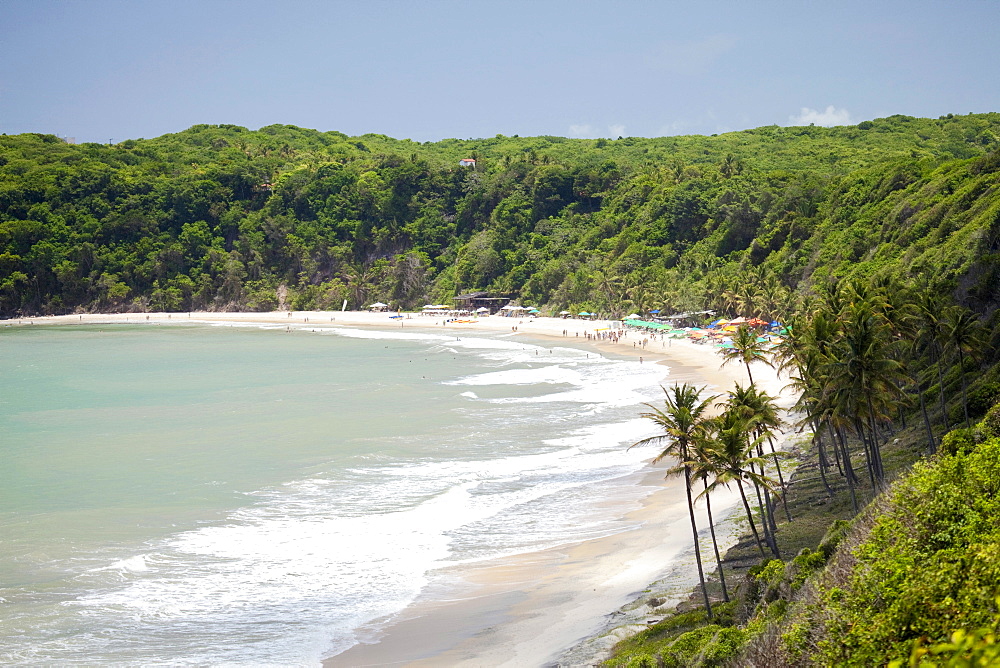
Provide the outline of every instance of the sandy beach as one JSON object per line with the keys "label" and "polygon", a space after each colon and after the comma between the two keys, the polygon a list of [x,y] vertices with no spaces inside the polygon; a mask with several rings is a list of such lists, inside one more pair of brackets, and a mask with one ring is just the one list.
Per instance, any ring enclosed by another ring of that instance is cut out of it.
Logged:
{"label": "sandy beach", "polygon": [[[691,557],[692,547],[683,491],[678,479],[663,481],[664,465],[634,474],[637,498],[623,501],[612,509],[620,515],[621,533],[545,551],[448,569],[437,585],[400,614],[380,624],[351,649],[327,660],[325,666],[415,665],[420,666],[505,666],[592,665],[613,642],[615,634],[594,640],[627,620],[621,610],[652,595],[672,594],[679,601],[697,580]],[[606,356],[641,356],[643,364],[663,364],[663,385],[684,381],[707,386],[711,393],[725,393],[736,382],[747,383],[745,367],[734,364],[724,367],[715,347],[686,340],[652,340],[642,345],[648,334],[629,332],[617,343],[595,338],[595,333],[612,326],[606,321],[489,317],[446,323],[439,317],[406,314],[354,312],[283,312],[267,313],[173,313],[91,314],[29,318],[6,321],[5,325],[95,324],[254,323],[282,324],[291,329],[330,326],[433,329],[437,332],[515,334],[540,345],[570,346],[597,351]],[[754,370],[755,378],[772,396],[781,393],[783,384],[772,370],[759,364]],[[717,520],[735,499],[712,498]],[[643,608],[634,604],[633,622],[642,616]],[[779,403],[788,407],[793,400],[786,392]]]}

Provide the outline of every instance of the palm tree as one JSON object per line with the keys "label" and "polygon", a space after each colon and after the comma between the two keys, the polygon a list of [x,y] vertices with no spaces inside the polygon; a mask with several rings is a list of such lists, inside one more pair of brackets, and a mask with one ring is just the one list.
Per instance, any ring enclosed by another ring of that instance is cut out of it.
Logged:
{"label": "palm tree", "polygon": [[828,367],[834,392],[844,404],[848,414],[852,416],[859,437],[865,445],[873,484],[883,483],[885,475],[881,460],[876,423],[888,419],[887,409],[903,394],[899,384],[905,379],[903,367],[891,350],[895,340],[891,337],[884,320],[876,317],[868,303],[851,304],[845,319],[843,337],[833,349]]}
{"label": "palm tree", "polygon": [[759,341],[756,332],[745,325],[739,325],[732,342],[732,348],[724,348],[719,350],[724,357],[723,366],[732,362],[740,362],[745,364],[748,372],[750,383],[754,383],[750,367],[751,363],[762,362],[768,366],[771,366],[765,345]]}
{"label": "palm tree", "polygon": [[655,444],[664,446],[662,451],[652,460],[653,465],[666,457],[678,459],[683,467],[686,493],[700,583],[708,617],[712,618],[712,611],[705,581],[691,489],[691,469],[689,465],[692,444],[705,436],[707,423],[706,411],[716,398],[714,395],[702,400],[699,395],[705,390],[686,383],[682,385],[673,385],[669,390],[664,387],[665,399],[665,410],[646,404],[651,410],[640,415],[651,420],[664,432],[635,442],[631,447]]}
{"label": "palm tree", "polygon": [[981,342],[981,329],[978,319],[975,314],[961,306],[956,305],[947,310],[945,315],[947,339],[950,346],[958,352],[964,415],[966,428],[971,428],[968,410],[967,388],[964,359],[966,354],[974,355],[978,346]]}
{"label": "palm tree", "polygon": [[[711,490],[720,485],[728,486],[734,481],[737,485],[748,520],[757,545],[762,557],[766,556],[753,514],[748,501],[743,483],[745,480],[754,483],[767,490],[774,491],[774,481],[757,471],[757,466],[763,466],[763,459],[753,454],[764,437],[750,438],[753,427],[752,421],[747,419],[738,411],[727,410],[712,423],[713,431],[712,436],[715,446],[705,450],[715,474],[715,479],[708,489]],[[776,557],[780,557],[775,541],[769,546]]]}
{"label": "palm tree", "polygon": [[844,401],[844,394],[834,383],[830,362],[835,350],[835,344],[844,337],[843,324],[832,310],[831,304],[844,309],[844,302],[840,300],[843,291],[835,290],[811,305],[807,317],[794,317],[784,343],[776,349],[779,368],[790,372],[790,383],[800,398],[796,406],[813,425],[814,435],[818,442],[821,475],[825,458],[822,448],[822,429],[828,429],[836,463],[847,484],[855,514],[859,509],[855,487],[858,481],[852,465],[850,452],[843,434],[844,427],[850,422]]}
{"label": "palm tree", "polygon": [[691,459],[680,464],[671,469],[670,474],[676,474],[681,473],[686,465],[690,467],[692,477],[701,480],[703,489],[699,496],[705,498],[706,508],[713,548],[723,594],[724,601],[729,602],[729,596],[722,561],[714,528],[714,520],[711,507],[709,479],[715,477],[715,467],[713,463],[713,458],[709,451],[715,444],[709,439],[701,438],[692,443]]}
{"label": "palm tree", "polygon": [[[743,415],[753,421],[753,432],[755,436],[762,436],[768,441],[774,461],[782,494],[781,498],[787,520],[792,521],[785,496],[786,488],[773,440],[774,431],[780,428],[784,423],[779,414],[779,410],[775,402],[775,398],[758,389],[752,384],[745,388],[736,382],[734,390],[730,394],[728,404],[732,409],[741,411]],[[763,456],[763,452],[759,448],[758,455]]]}
{"label": "palm tree", "polygon": [[947,339],[947,328],[944,316],[945,310],[943,302],[940,297],[926,287],[917,300],[917,306],[921,319],[921,332],[931,347],[938,377],[939,399],[941,418],[945,431],[949,430],[948,416],[945,397],[943,365],[943,349],[944,343]]}

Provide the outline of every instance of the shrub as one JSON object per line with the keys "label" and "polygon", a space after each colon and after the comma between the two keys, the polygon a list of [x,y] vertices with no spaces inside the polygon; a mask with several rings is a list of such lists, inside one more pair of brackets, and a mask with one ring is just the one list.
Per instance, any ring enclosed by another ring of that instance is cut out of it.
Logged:
{"label": "shrub", "polygon": [[659,664],[655,658],[647,654],[642,654],[631,657],[625,665],[626,668],[657,668]]}
{"label": "shrub", "polygon": [[1000,437],[1000,402],[988,410],[984,418],[979,424],[978,431],[986,438],[991,438]]}
{"label": "shrub", "polygon": [[724,665],[732,659],[736,657],[745,641],[746,635],[744,631],[731,627],[720,629],[709,644],[703,648],[701,656],[701,666],[719,666]]}
{"label": "shrub", "polygon": [[947,455],[965,454],[971,451],[975,446],[975,438],[973,430],[965,428],[959,428],[951,431],[944,435],[942,439],[940,448],[941,452]]}
{"label": "shrub", "polygon": [[996,382],[985,382],[969,390],[968,395],[968,408],[970,415],[983,415],[1000,400],[1000,383]]}
{"label": "shrub", "polygon": [[941,646],[942,665],[995,665],[960,661],[992,650],[959,646],[952,634],[955,628],[975,629],[987,627],[997,615],[995,599],[1000,581],[1000,525],[995,521],[1000,514],[1000,438],[990,438],[970,452],[965,452],[973,444],[968,430],[956,430],[948,435],[953,455],[916,465],[910,475],[896,483],[887,495],[885,511],[875,517],[870,532],[849,555],[853,565],[848,580],[840,586],[820,590],[818,608],[791,618],[784,634],[785,650],[791,655],[812,647],[807,660],[819,665],[885,665],[888,661],[909,659],[917,638],[927,638]]}
{"label": "shrub", "polygon": [[827,560],[826,555],[822,552],[818,551],[814,552],[804,547],[803,549],[792,561],[789,568],[787,569],[790,582],[790,588],[793,593],[801,587],[809,576],[824,566]]}
{"label": "shrub", "polygon": [[846,520],[838,519],[833,522],[827,530],[818,547],[818,552],[822,553],[826,559],[829,559],[849,530],[851,523]]}

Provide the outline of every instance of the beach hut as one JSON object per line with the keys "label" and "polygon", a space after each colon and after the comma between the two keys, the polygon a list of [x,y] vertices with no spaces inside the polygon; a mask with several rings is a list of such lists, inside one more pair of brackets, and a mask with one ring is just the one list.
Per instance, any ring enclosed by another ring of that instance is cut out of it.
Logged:
{"label": "beach hut", "polygon": [[531,309],[528,307],[518,305],[508,304],[501,308],[502,315],[509,317],[513,317],[522,316]]}

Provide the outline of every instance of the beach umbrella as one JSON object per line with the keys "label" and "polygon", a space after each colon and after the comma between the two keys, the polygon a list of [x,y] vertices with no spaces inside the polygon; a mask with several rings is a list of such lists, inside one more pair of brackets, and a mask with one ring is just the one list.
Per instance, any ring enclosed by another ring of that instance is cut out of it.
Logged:
{"label": "beach umbrella", "polygon": [[479,307],[476,312],[478,313],[487,312],[490,310],[489,309],[485,307]]}
{"label": "beach umbrella", "polygon": [[592,315],[591,313],[584,311],[581,312],[577,314],[580,316],[588,316]]}
{"label": "beach umbrella", "polygon": [[571,314],[571,312],[566,310],[564,310],[560,312],[560,315],[567,315]]}
{"label": "beach umbrella", "polygon": [[625,316],[625,319],[638,319],[641,317],[637,314],[633,314],[635,313]]}
{"label": "beach umbrella", "polygon": [[655,309],[648,312],[655,314],[661,313],[659,309]]}

